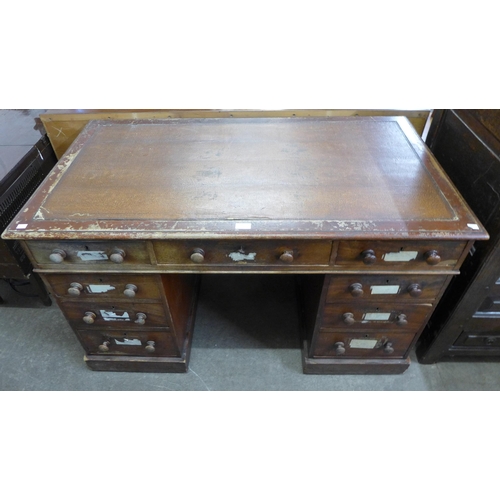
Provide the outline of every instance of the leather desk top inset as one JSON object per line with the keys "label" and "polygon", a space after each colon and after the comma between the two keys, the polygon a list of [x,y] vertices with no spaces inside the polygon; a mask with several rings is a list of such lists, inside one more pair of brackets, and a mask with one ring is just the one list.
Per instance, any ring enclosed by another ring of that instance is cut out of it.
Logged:
{"label": "leather desk top inset", "polygon": [[37,239],[43,231],[43,238],[73,238],[100,239],[106,232],[106,238],[218,238],[222,234],[232,238],[290,237],[313,238],[365,237],[414,238],[481,239],[486,234],[440,169],[406,118],[370,118],[179,119],[123,122],[91,121],[56,167],[25,211],[21,212],[5,234],[9,238]]}

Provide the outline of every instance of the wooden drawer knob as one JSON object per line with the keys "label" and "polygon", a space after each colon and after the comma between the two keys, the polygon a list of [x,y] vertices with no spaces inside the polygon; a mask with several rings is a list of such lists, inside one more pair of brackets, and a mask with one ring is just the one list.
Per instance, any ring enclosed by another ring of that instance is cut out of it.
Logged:
{"label": "wooden drawer knob", "polygon": [[61,249],[54,249],[50,255],[49,257],[50,261],[54,262],[55,263],[61,263],[65,259],[67,255],[65,251]]}
{"label": "wooden drawer knob", "polygon": [[95,321],[96,317],[95,313],[89,311],[84,313],[83,321],[87,324],[93,324]]}
{"label": "wooden drawer knob", "polygon": [[148,353],[152,353],[155,352],[155,342],[153,341],[147,341],[147,346],[146,344],[145,349]]}
{"label": "wooden drawer knob", "polygon": [[392,344],[391,342],[387,342],[384,346],[383,350],[385,354],[392,354],[394,351],[394,347],[393,349]]}
{"label": "wooden drawer knob", "polygon": [[416,284],[410,284],[407,289],[408,292],[410,296],[417,298],[418,297],[422,294],[422,289],[420,285],[415,283]]}
{"label": "wooden drawer knob", "polygon": [[424,254],[424,258],[429,265],[436,265],[440,263],[441,262],[441,258],[436,250],[430,250]]}
{"label": "wooden drawer knob", "polygon": [[203,249],[197,248],[196,247],[193,251],[193,252],[190,257],[191,260],[196,263],[201,263],[204,261],[204,257],[205,253]]}
{"label": "wooden drawer knob", "polygon": [[100,345],[98,346],[98,350],[101,352],[107,352],[109,351],[109,347],[110,343],[109,341],[105,341]]}
{"label": "wooden drawer knob", "polygon": [[142,313],[137,313],[136,316],[137,319],[133,322],[140,325],[144,325],[147,317],[146,314]]}
{"label": "wooden drawer knob", "polygon": [[115,263],[122,263],[124,260],[126,255],[124,250],[116,248],[115,247],[110,255],[110,260]]}
{"label": "wooden drawer knob", "polygon": [[133,284],[127,284],[124,289],[123,294],[128,298],[134,298],[136,294],[138,289],[136,288],[138,287]]}
{"label": "wooden drawer knob", "polygon": [[364,263],[368,265],[375,263],[377,259],[374,251],[370,249],[366,250],[361,253],[361,257]]}
{"label": "wooden drawer knob", "polygon": [[407,317],[405,314],[400,314],[396,316],[396,324],[400,326],[404,326],[408,324]]}
{"label": "wooden drawer knob", "polygon": [[288,250],[284,252],[279,256],[280,261],[287,263],[292,263],[294,259],[293,255],[293,251]]}
{"label": "wooden drawer knob", "polygon": [[343,342],[337,342],[334,344],[334,348],[335,352],[337,355],[341,355],[345,354],[346,351],[345,346]]}
{"label": "wooden drawer knob", "polygon": [[354,297],[359,297],[363,295],[363,293],[362,284],[358,283],[354,283],[349,286],[349,288],[350,294]]}
{"label": "wooden drawer knob", "polygon": [[345,324],[350,325],[354,324],[355,322],[355,321],[353,313],[348,312],[348,313],[343,314],[343,320]]}
{"label": "wooden drawer knob", "polygon": [[79,296],[83,290],[83,286],[81,284],[74,282],[69,284],[71,285],[70,286],[67,291],[68,294],[74,296]]}

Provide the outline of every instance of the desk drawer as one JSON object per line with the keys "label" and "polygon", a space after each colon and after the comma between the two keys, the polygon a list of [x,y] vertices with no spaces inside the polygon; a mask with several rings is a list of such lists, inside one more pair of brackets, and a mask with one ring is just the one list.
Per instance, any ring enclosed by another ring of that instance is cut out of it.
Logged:
{"label": "desk drawer", "polygon": [[354,269],[373,270],[377,269],[412,270],[426,270],[453,269],[465,248],[466,243],[457,241],[366,241],[340,241],[334,266]]}
{"label": "desk drawer", "polygon": [[71,268],[75,267],[82,268],[118,270],[124,268],[130,268],[137,265],[152,264],[147,247],[146,242],[140,241],[51,241],[32,241],[26,242],[39,268]]}
{"label": "desk drawer", "polygon": [[166,330],[143,330],[130,332],[125,330],[97,331],[76,330],[76,333],[87,354],[138,356],[180,356],[175,337],[171,331]]}
{"label": "desk drawer", "polygon": [[352,301],[348,303],[325,304],[321,325],[322,329],[380,330],[399,332],[408,331],[416,331],[421,328],[424,322],[433,309],[432,304],[394,304],[390,302],[377,302],[373,301],[360,303]]}
{"label": "desk drawer", "polygon": [[158,264],[178,264],[199,267],[206,265],[228,265],[233,266],[264,265],[289,266],[312,265],[328,265],[330,257],[332,241],[277,241],[257,240],[239,241],[233,240],[211,241],[193,241],[157,241],[153,244]]}
{"label": "desk drawer", "polygon": [[119,302],[80,302],[60,301],[59,304],[63,312],[74,329],[114,329],[118,328],[130,330],[138,330],[150,327],[158,327],[171,328],[170,322],[167,317],[167,313],[161,303],[138,303],[131,302],[127,303]]}
{"label": "desk drawer", "polygon": [[161,288],[160,277],[153,275],[123,274],[96,274],[72,273],[70,274],[45,274],[44,277],[57,297],[62,298],[77,298],[78,300],[117,299],[160,299],[162,295]]}
{"label": "desk drawer", "polygon": [[333,275],[327,278],[329,282],[326,300],[327,303],[333,303],[341,299],[355,299],[355,302],[371,299],[375,300],[387,299],[395,302],[425,300],[433,301],[439,293],[447,278],[446,276],[438,275],[371,275]]}
{"label": "desk drawer", "polygon": [[401,357],[405,356],[414,338],[414,334],[407,333],[403,334],[396,334],[374,333],[367,334],[360,332],[321,332],[318,338],[311,354],[314,357],[338,357],[361,358],[374,358]]}

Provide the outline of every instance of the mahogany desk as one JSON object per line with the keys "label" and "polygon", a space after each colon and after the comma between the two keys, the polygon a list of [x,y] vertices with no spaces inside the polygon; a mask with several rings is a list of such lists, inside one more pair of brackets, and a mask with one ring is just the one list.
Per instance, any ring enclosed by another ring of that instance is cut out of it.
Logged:
{"label": "mahogany desk", "polygon": [[349,118],[176,119],[133,121],[93,121],[88,124],[2,237],[21,240],[37,271],[41,274],[84,348],[86,365],[97,370],[186,372],[192,338],[198,278],[205,273],[292,273],[300,276],[301,317],[303,328],[303,363],[304,373],[401,373],[409,366],[409,353],[450,280],[455,275],[474,241],[489,237],[405,117]]}

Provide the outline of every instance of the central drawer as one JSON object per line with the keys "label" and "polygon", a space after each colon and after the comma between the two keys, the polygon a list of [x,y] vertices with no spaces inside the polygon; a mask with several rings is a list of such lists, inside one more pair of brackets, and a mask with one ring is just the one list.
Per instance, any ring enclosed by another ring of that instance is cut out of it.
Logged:
{"label": "central drawer", "polygon": [[187,241],[154,241],[153,246],[158,264],[174,264],[186,266],[221,265],[241,266],[272,265],[278,266],[323,265],[327,266],[330,258],[332,244],[329,240],[307,241],[300,241],[248,240],[244,241],[236,240],[222,240],[218,241],[208,240],[189,240]]}
{"label": "central drawer", "polygon": [[382,301],[378,302],[373,301],[361,303],[353,302],[325,304],[323,316],[321,322],[321,329],[341,329],[364,330],[384,330],[396,332],[411,331],[415,332],[421,328],[433,308],[432,304],[411,304],[403,303],[397,304]]}
{"label": "central drawer", "polygon": [[126,303],[105,301],[101,302],[82,302],[60,301],[60,306],[64,314],[74,329],[112,329],[116,328],[136,330],[151,327],[158,327],[171,328],[170,321],[167,316],[167,312],[161,303],[150,303],[134,302],[130,301]]}

